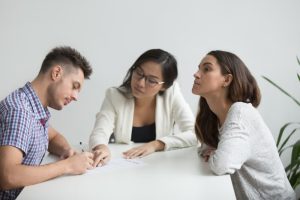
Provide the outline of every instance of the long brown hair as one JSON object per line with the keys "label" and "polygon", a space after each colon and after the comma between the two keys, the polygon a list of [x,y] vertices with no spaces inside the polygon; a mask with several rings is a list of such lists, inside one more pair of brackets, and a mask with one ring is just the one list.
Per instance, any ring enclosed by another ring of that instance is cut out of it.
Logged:
{"label": "long brown hair", "polygon": [[[216,51],[212,51],[207,54],[215,57],[217,61],[221,68],[221,72],[223,75],[230,74],[232,75],[233,79],[228,88],[228,95],[227,97],[232,103],[239,102],[251,103],[255,108],[259,105],[261,98],[260,90],[255,79],[241,59],[233,53],[217,50]],[[215,148],[217,148],[219,140],[218,121],[217,117],[210,109],[205,98],[200,97],[199,104],[199,110],[196,119],[195,129],[196,135],[199,141]]]}

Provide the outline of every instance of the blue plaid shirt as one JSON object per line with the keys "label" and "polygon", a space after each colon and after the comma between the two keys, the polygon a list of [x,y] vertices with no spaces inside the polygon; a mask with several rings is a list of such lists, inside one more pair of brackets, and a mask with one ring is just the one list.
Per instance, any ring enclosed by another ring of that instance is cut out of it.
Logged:
{"label": "blue plaid shirt", "polygon": [[[43,107],[40,101],[29,82],[22,88],[16,90],[0,102],[0,146],[12,146],[20,149],[23,153],[23,157],[22,164],[35,166],[40,164],[48,148],[48,123],[50,116],[48,109]],[[19,189],[5,190],[0,190],[0,200],[4,200],[8,199],[11,200],[16,198],[22,190],[24,188],[17,188]]]}

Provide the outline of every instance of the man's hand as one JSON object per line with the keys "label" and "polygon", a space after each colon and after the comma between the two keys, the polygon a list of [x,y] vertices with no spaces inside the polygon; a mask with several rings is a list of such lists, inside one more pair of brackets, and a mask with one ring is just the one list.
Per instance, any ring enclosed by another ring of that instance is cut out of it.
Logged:
{"label": "man's hand", "polygon": [[65,149],[60,156],[61,159],[65,159],[70,157],[78,153],[73,149],[71,148],[68,149]]}
{"label": "man's hand", "polygon": [[84,152],[82,153],[78,153],[72,156],[71,156],[65,160],[64,160],[67,164],[67,174],[81,174],[85,173],[87,169],[92,169],[93,167],[93,154],[89,152]]}

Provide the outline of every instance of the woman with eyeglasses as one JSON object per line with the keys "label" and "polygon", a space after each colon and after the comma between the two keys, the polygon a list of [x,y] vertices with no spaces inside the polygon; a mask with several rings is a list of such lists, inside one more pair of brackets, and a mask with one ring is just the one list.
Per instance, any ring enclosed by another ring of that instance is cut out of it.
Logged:
{"label": "woman with eyeglasses", "polygon": [[[129,69],[121,86],[109,88],[106,92],[106,96],[102,104],[100,111],[96,116],[96,120],[93,131],[90,136],[89,144],[95,156],[94,161],[94,166],[100,166],[107,163],[110,158],[110,152],[107,145],[112,134],[113,134],[116,143],[146,143],[137,147],[130,149],[123,153],[125,158],[143,157],[156,151],[167,150],[174,148],[188,147],[197,144],[197,140],[194,132],[194,116],[189,106],[182,96],[179,86],[175,81],[177,77],[177,60],[169,53],[160,49],[151,49],[142,54]],[[178,125],[180,133],[174,135],[174,124]]]}
{"label": "woman with eyeglasses", "polygon": [[218,175],[230,174],[236,197],[238,200],[257,199],[271,199],[290,200],[295,199],[295,194],[288,180],[277,150],[274,139],[272,134],[259,113],[256,109],[260,102],[261,97],[259,88],[255,79],[245,65],[242,60],[232,53],[223,51],[210,51],[202,60],[198,67],[198,71],[194,74],[195,79],[192,91],[195,95],[200,95],[199,108],[199,112],[196,118],[195,130],[196,134],[202,145],[199,151],[199,155],[205,159],[209,164],[212,171]]}

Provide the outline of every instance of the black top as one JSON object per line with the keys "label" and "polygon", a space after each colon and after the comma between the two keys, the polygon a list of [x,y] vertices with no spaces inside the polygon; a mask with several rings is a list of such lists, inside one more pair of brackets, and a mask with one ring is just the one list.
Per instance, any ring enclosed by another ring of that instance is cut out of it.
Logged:
{"label": "black top", "polygon": [[156,127],[154,122],[153,124],[147,125],[140,127],[134,127],[132,128],[132,132],[131,141],[135,142],[136,143],[144,143],[152,141],[156,139]]}

